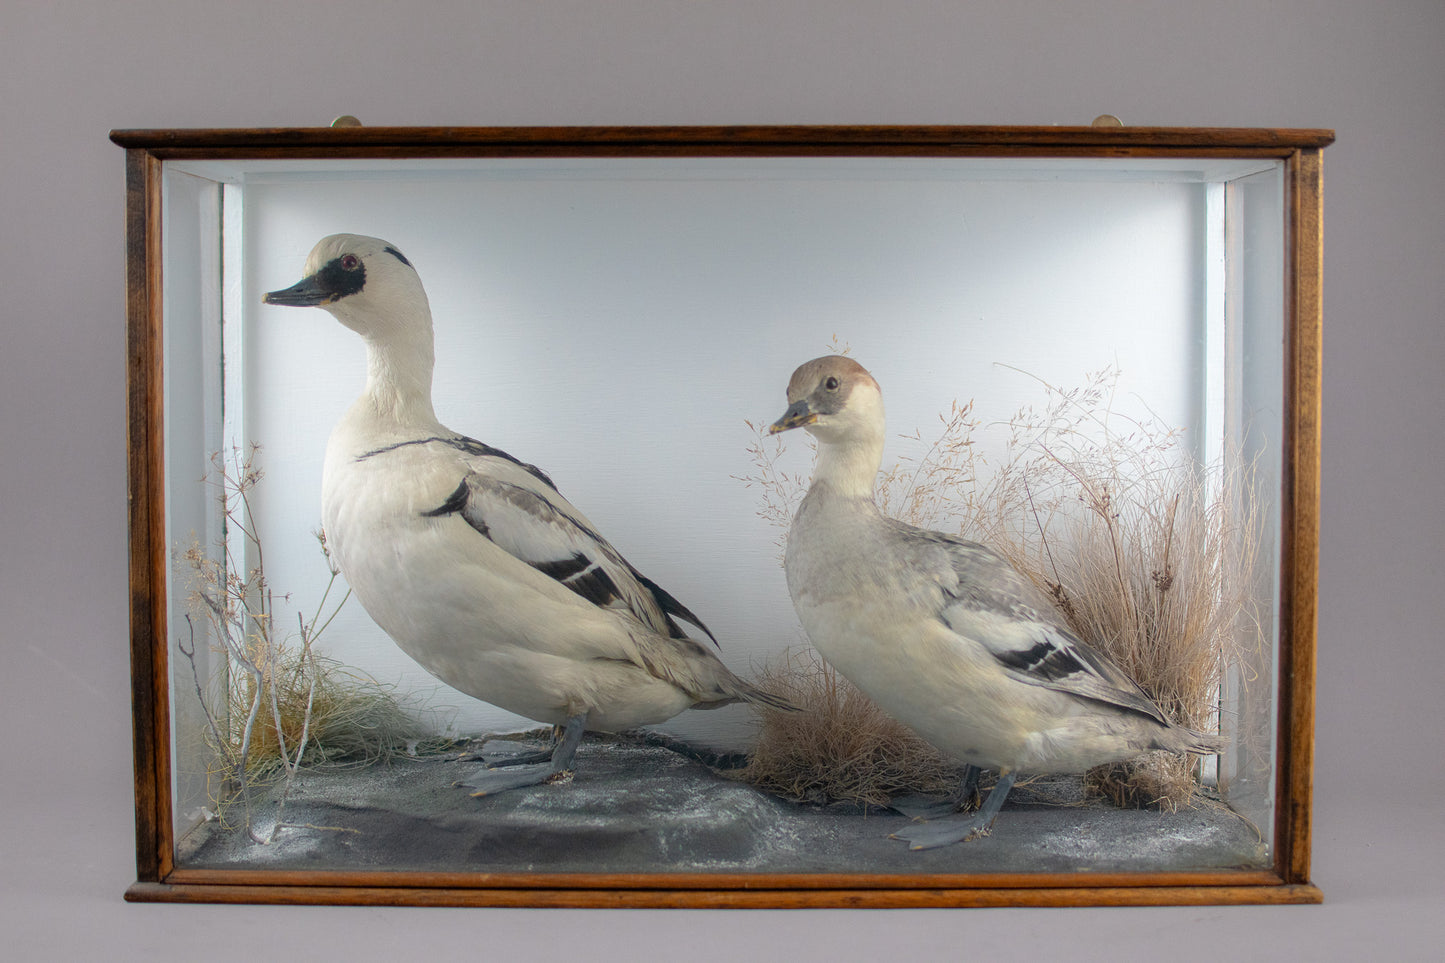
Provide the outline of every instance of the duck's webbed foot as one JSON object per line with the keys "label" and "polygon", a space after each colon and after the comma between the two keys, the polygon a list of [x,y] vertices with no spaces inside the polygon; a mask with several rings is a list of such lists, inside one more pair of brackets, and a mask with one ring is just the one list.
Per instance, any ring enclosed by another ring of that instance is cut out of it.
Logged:
{"label": "duck's webbed foot", "polygon": [[982,806],[975,813],[957,813],[919,823],[892,834],[890,838],[908,841],[910,850],[918,850],[936,848],[987,835],[1015,780],[1014,773],[1002,774]]}
{"label": "duck's webbed foot", "polygon": [[562,730],[561,736],[549,751],[499,755],[495,757],[488,754],[481,756],[488,764],[458,785],[474,790],[472,796],[490,795],[507,790],[546,783],[561,773],[569,769],[585,729],[586,714],[579,714],[569,718]]}

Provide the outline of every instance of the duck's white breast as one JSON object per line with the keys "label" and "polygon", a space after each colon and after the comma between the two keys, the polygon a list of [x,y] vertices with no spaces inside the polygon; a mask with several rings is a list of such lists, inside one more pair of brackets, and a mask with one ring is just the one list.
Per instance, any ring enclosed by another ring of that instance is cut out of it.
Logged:
{"label": "duck's white breast", "polygon": [[356,434],[343,420],[329,443],[323,481],[322,515],[328,541],[339,568],[368,614],[406,653],[436,678],[467,694],[537,721],[560,723],[583,706],[593,707],[592,728],[617,729],[664,721],[691,704],[685,693],[626,660],[633,647],[626,615],[597,607],[500,548],[456,513],[428,516],[452,495],[468,470],[465,457],[444,443],[395,445],[413,438]]}

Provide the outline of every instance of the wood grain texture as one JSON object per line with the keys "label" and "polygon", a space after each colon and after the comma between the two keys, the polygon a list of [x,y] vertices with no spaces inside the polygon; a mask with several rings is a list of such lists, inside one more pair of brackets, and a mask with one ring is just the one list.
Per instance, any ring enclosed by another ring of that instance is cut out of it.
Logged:
{"label": "wood grain texture", "polygon": [[207,886],[136,883],[125,893],[128,902],[336,904],[379,906],[617,908],[878,908],[1037,907],[1261,904],[1308,904],[1321,902],[1319,889],[1308,885],[1284,885],[1268,887],[1076,887],[1013,889],[890,889],[866,890],[761,888],[753,890],[690,890],[668,889],[584,890],[530,888],[516,889],[411,889],[309,886]]}
{"label": "wood grain texture", "polygon": [[447,127],[431,128],[390,127],[151,130],[113,130],[111,140],[128,148],[144,149],[163,159],[190,158],[496,156],[781,156],[799,155],[1036,156],[1086,156],[1213,155],[1287,157],[1301,147],[1322,147],[1333,140],[1333,131],[1276,129],[933,126],[696,126],[692,127],[532,127],[510,128]]}
{"label": "wood grain texture", "polygon": [[719,873],[584,874],[580,873],[486,873],[395,871],[331,871],[177,868],[165,881],[173,885],[206,886],[358,887],[381,890],[452,889],[648,890],[708,890],[712,891],[802,889],[866,891],[923,889],[938,890],[992,889],[996,890],[1149,887],[1178,888],[1243,888],[1277,886],[1285,881],[1271,871],[1251,870],[1153,873],[1021,873],[957,874]]}
{"label": "wood grain texture", "polygon": [[[1320,902],[1321,892],[1309,883],[1319,489],[1321,286],[1321,149],[1335,139],[1329,130],[1010,127],[837,127],[485,128],[276,128],[245,130],[123,130],[110,135],[126,152],[127,330],[132,673],[138,882],[125,893],[131,901],[471,906],[842,907],[1175,905]],[[176,869],[173,864],[168,690],[161,274],[161,166],[166,159],[481,157],[492,156],[791,156],[1276,157],[1289,168],[1286,337],[1281,633],[1275,870],[1195,873],[877,876],[768,874],[622,874],[604,875],[329,872]]]}
{"label": "wood grain texture", "polygon": [[1301,883],[1308,881],[1311,851],[1311,808],[1313,779],[1314,683],[1316,667],[1317,592],[1320,480],[1322,324],[1322,156],[1317,149],[1300,151],[1290,159],[1287,306],[1286,384],[1285,467],[1282,503],[1282,576],[1278,772],[1279,799],[1276,813],[1277,869],[1288,882]]}
{"label": "wood grain texture", "polygon": [[138,877],[142,880],[159,880],[171,871],[168,688],[166,684],[166,597],[165,492],[163,454],[163,381],[161,328],[160,162],[142,150],[126,151],[128,513],[130,560],[130,625]]}

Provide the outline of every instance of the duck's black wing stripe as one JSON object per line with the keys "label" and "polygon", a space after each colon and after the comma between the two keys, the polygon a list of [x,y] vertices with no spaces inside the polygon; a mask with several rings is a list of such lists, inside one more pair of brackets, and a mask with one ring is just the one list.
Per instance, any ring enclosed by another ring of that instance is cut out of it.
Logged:
{"label": "duck's black wing stripe", "polygon": [[553,578],[587,600],[599,606],[605,607],[622,598],[617,586],[605,571],[585,556],[579,553],[567,559],[553,562],[541,562],[531,563],[538,571]]}
{"label": "duck's black wing stripe", "polygon": [[[438,517],[457,513],[474,529],[514,557],[600,607],[631,604],[614,579],[593,555],[606,552],[599,536],[570,515],[558,510],[537,493],[499,480],[469,474],[439,507],[421,512],[422,517]],[[562,547],[568,545],[588,545],[587,551]]]}
{"label": "duck's black wing stripe", "polygon": [[1029,650],[996,650],[992,653],[998,661],[1011,668],[1050,681],[1057,681],[1088,670],[1070,649],[1060,647],[1048,641],[1039,641]]}
{"label": "duck's black wing stripe", "polygon": [[580,574],[592,565],[592,561],[581,553],[577,553],[562,560],[533,562],[529,563],[540,572],[558,581],[565,581]]}
{"label": "duck's black wing stripe", "polygon": [[[423,517],[438,517],[463,511],[468,501],[470,489],[465,478],[458,486],[438,508],[421,512]],[[484,524],[479,529],[483,535],[489,535]]]}
{"label": "duck's black wing stripe", "polygon": [[554,491],[558,491],[556,485],[546,473],[536,466],[522,461],[503,450],[464,436],[450,438],[434,436],[430,437],[399,442],[367,451],[356,457],[356,462],[409,446],[436,443],[443,444],[473,456],[497,457],[516,465],[545,484]]}
{"label": "duck's black wing stripe", "polygon": [[502,450],[465,436],[459,436],[445,440],[450,446],[472,455],[497,457],[513,463],[544,483],[554,491],[559,490],[551,478],[537,466],[525,462]]}
{"label": "duck's black wing stripe", "polygon": [[672,637],[677,638],[687,638],[670,616],[676,616],[701,629],[712,641],[714,645],[720,649],[720,645],[710,629],[693,613],[663,588],[633,568],[632,573],[639,583],[651,593],[666,616]]}

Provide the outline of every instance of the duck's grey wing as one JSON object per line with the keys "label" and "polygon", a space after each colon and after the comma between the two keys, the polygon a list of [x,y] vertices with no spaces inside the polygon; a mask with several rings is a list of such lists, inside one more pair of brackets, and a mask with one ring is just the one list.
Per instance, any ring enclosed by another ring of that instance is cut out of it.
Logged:
{"label": "duck's grey wing", "polygon": [[423,513],[430,517],[458,514],[475,530],[514,557],[555,580],[598,607],[627,610],[657,633],[675,638],[687,638],[673,617],[692,623],[717,642],[705,625],[673,596],[632,567],[609,542],[578,516],[543,473],[493,449],[468,453],[470,469],[442,505]]}
{"label": "duck's grey wing", "polygon": [[1016,680],[1115,706],[1147,716],[1166,726],[1171,725],[1158,707],[1111,659],[1086,644],[1062,624],[1048,599],[999,554],[984,545],[939,533],[911,530],[936,546],[935,576],[944,593],[938,615],[954,632],[983,646]]}

